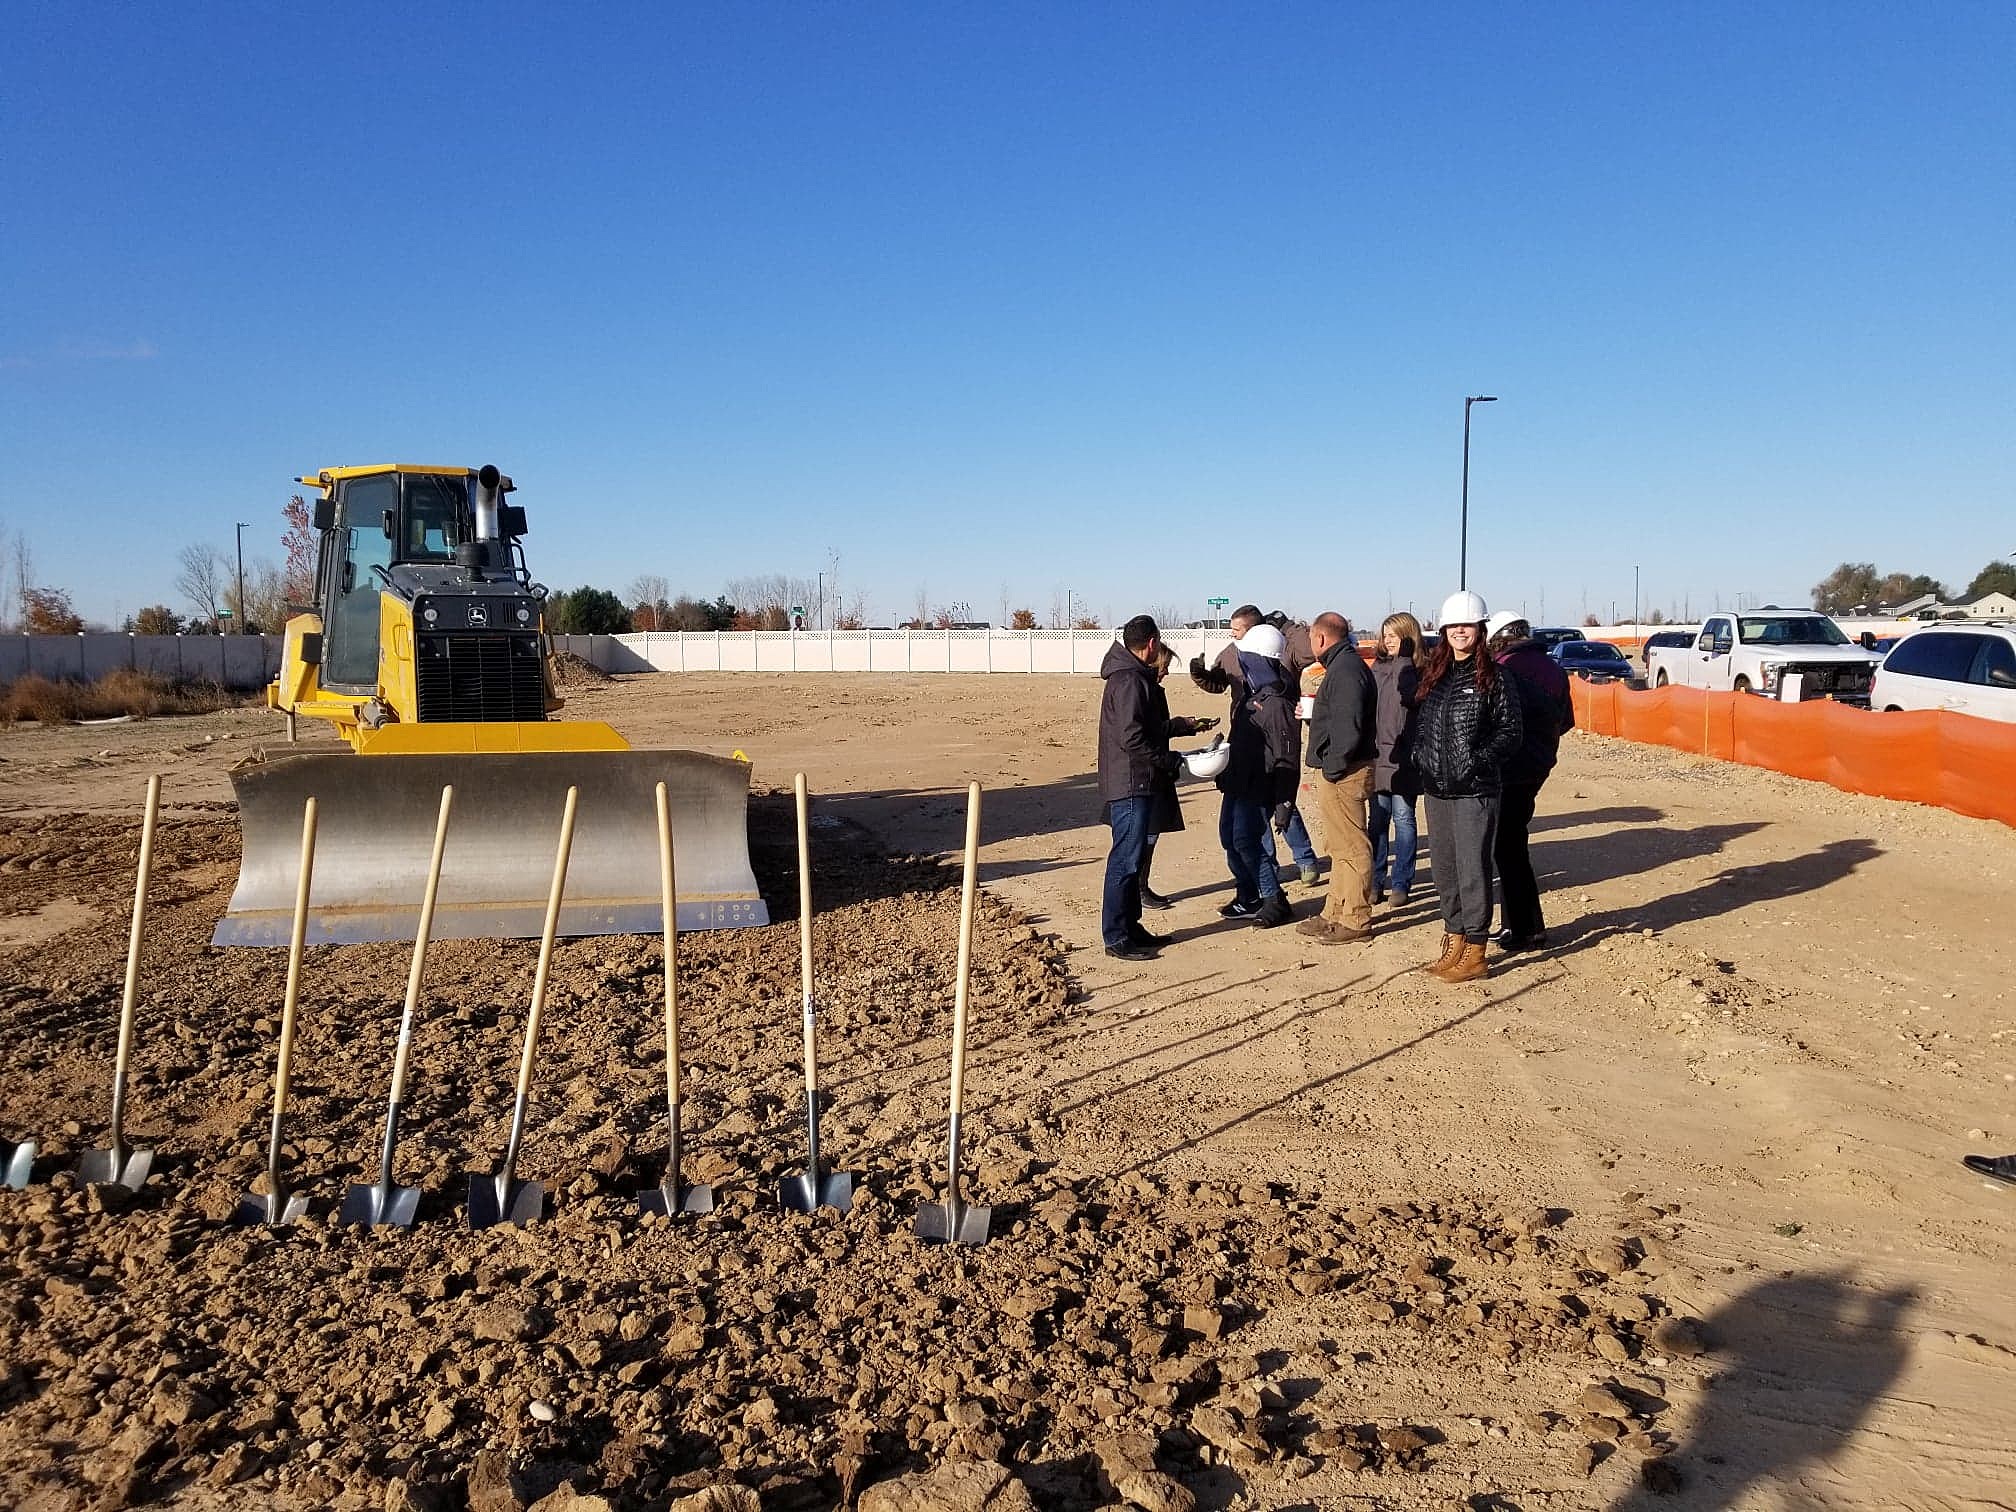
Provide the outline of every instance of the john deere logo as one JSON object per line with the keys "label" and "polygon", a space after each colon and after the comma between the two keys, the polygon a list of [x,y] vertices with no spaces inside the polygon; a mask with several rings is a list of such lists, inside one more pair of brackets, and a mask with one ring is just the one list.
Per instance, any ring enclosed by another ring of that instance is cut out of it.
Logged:
{"label": "john deere logo", "polygon": [[468,616],[468,624],[473,627],[486,627],[488,622],[487,608],[478,604],[473,604],[469,607]]}

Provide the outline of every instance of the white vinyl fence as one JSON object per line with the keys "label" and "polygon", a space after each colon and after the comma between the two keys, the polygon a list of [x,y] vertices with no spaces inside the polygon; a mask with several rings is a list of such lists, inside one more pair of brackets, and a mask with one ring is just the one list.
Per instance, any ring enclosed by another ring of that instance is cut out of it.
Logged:
{"label": "white vinyl fence", "polygon": [[[1117,634],[1111,631],[925,629],[781,632],[650,632],[611,636],[555,635],[555,651],[571,652],[603,670],[614,672],[825,672],[1095,674]],[[1229,639],[1224,631],[1171,630],[1165,638],[1181,659],[1214,653]]]}
{"label": "white vinyl fence", "polygon": [[256,689],[273,679],[284,651],[282,635],[144,635],[103,632],[72,635],[0,635],[0,685],[30,674],[56,679],[92,681],[115,670],[132,669],[172,679],[214,682],[233,689]]}

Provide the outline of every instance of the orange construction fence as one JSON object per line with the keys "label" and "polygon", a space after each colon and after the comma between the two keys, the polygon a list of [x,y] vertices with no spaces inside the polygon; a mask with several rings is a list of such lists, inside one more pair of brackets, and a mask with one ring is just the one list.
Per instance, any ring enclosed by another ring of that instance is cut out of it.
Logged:
{"label": "orange construction fence", "polygon": [[1751,694],[1715,692],[1676,686],[1635,692],[1620,682],[1594,683],[1580,677],[1570,679],[1578,727],[1590,732],[1654,744],[1828,783],[1845,791],[1927,804],[2016,826],[2016,726],[1948,712],[1873,713],[1829,701],[1785,703]]}

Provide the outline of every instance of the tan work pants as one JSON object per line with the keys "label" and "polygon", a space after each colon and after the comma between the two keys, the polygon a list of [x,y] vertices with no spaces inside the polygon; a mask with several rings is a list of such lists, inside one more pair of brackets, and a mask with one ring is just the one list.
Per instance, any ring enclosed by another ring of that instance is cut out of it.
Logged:
{"label": "tan work pants", "polygon": [[1371,919],[1372,847],[1367,824],[1373,774],[1370,762],[1351,769],[1335,783],[1315,773],[1324,843],[1328,849],[1332,876],[1322,915],[1327,920],[1356,929],[1368,929]]}

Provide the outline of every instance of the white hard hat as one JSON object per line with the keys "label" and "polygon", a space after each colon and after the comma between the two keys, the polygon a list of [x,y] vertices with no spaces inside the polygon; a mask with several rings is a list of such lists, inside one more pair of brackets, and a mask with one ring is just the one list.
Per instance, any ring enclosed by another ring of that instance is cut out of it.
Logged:
{"label": "white hard hat", "polygon": [[1503,630],[1512,624],[1524,622],[1525,615],[1509,610],[1501,610],[1491,615],[1486,623],[1487,639],[1494,638]]}
{"label": "white hard hat", "polygon": [[1490,618],[1487,604],[1478,594],[1466,590],[1452,594],[1443,602],[1438,620],[1439,625],[1445,627],[1454,624],[1482,624]]}
{"label": "white hard hat", "polygon": [[1241,652],[1279,660],[1285,652],[1286,644],[1281,631],[1263,622],[1252,627],[1236,644],[1236,649]]}
{"label": "white hard hat", "polygon": [[1231,752],[1222,735],[1215,738],[1210,746],[1186,753],[1182,757],[1184,768],[1190,776],[1202,779],[1210,779],[1222,774],[1229,764]]}

